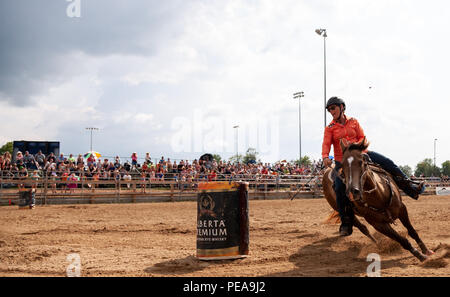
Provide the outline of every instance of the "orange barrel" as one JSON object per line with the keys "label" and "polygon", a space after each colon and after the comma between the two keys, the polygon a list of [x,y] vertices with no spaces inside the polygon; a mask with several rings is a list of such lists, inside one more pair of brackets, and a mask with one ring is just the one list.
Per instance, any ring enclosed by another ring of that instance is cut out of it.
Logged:
{"label": "orange barrel", "polygon": [[197,258],[204,260],[212,260],[233,259],[242,258],[248,256],[249,248],[249,223],[248,200],[248,182],[203,182],[198,185],[199,193],[197,199],[198,204],[197,221]]}

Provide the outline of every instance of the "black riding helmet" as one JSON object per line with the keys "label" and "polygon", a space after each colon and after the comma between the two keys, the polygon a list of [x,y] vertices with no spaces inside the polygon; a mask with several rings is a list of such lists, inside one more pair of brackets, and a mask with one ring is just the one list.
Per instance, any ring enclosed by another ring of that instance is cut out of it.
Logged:
{"label": "black riding helmet", "polygon": [[327,102],[326,107],[327,110],[330,106],[335,105],[340,106],[342,104],[344,107],[344,111],[346,107],[344,100],[340,99],[342,98],[335,97],[331,97]]}

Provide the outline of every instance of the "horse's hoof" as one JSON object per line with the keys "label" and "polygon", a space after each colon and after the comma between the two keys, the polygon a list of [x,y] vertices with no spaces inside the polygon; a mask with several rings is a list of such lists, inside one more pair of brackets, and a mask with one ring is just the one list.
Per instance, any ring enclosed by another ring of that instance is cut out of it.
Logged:
{"label": "horse's hoof", "polygon": [[345,228],[340,228],[339,233],[340,236],[343,237],[350,236],[352,234],[352,230],[353,229],[349,228],[343,227]]}
{"label": "horse's hoof", "polygon": [[431,250],[428,249],[425,254],[425,255],[430,256],[434,254],[435,254],[435,252]]}
{"label": "horse's hoof", "polygon": [[428,259],[428,256],[422,254],[421,256],[418,256],[418,259],[422,262],[423,262]]}
{"label": "horse's hoof", "polygon": [[340,236],[350,236],[352,233],[353,229],[351,224],[347,223],[342,223],[339,229],[339,232]]}
{"label": "horse's hoof", "polygon": [[422,262],[426,260],[429,257],[425,255],[416,249],[415,248],[411,250],[411,253]]}

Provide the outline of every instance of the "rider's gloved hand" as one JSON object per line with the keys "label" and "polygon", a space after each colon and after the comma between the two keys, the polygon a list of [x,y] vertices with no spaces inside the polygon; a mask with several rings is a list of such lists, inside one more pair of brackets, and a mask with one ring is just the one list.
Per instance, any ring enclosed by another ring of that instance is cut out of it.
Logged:
{"label": "rider's gloved hand", "polygon": [[332,161],[328,158],[324,158],[323,163],[324,166],[326,167],[330,167],[332,163]]}

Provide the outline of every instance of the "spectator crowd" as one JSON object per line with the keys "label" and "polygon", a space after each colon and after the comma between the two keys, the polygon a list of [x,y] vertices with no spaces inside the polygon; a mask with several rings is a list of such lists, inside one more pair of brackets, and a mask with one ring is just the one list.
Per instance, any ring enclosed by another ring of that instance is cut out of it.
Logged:
{"label": "spectator crowd", "polygon": [[321,162],[313,162],[311,166],[300,166],[292,162],[281,161],[273,164],[256,162],[246,164],[242,163],[233,163],[224,161],[208,160],[172,160],[163,156],[156,160],[151,158],[148,152],[140,164],[136,153],[131,154],[130,161],[122,162],[119,156],[112,158],[95,158],[94,154],[86,158],[79,153],[76,157],[72,154],[56,156],[52,153],[45,155],[40,151],[34,155],[27,151],[23,153],[19,151],[13,160],[9,151],[0,156],[0,167],[3,177],[23,178],[28,177],[46,176],[52,178],[67,178],[74,175],[78,177],[83,176],[89,179],[97,180],[122,179],[160,180],[173,179],[182,181],[205,180],[213,180],[246,177],[252,177],[256,179],[264,177],[273,177],[283,175],[308,175],[314,172],[321,166]]}
{"label": "spectator crowd", "polygon": [[[0,179],[31,179],[36,180],[45,177],[52,181],[58,180],[68,182],[63,184],[64,189],[71,192],[79,185],[69,182],[83,179],[88,181],[115,180],[122,180],[126,181],[137,180],[144,182],[171,180],[191,184],[200,181],[233,180],[241,179],[258,181],[263,180],[278,180],[285,177],[292,178],[300,178],[318,173],[322,167],[321,160],[312,162],[309,166],[300,166],[293,162],[280,161],[272,164],[259,162],[239,163],[233,163],[229,161],[218,161],[212,158],[206,160],[201,158],[192,161],[186,160],[172,160],[163,156],[156,160],[151,158],[148,152],[144,158],[139,159],[135,151],[124,163],[119,156],[113,157],[96,158],[93,154],[86,158],[79,153],[76,157],[72,154],[56,156],[52,153],[45,155],[40,151],[34,155],[27,151],[23,153],[18,151],[13,159],[9,152],[0,155]],[[448,176],[440,176],[440,182],[449,182]],[[88,188],[95,188],[95,183],[87,183]],[[54,193],[57,186],[55,182],[51,186]],[[24,186],[19,183],[19,188]]]}

